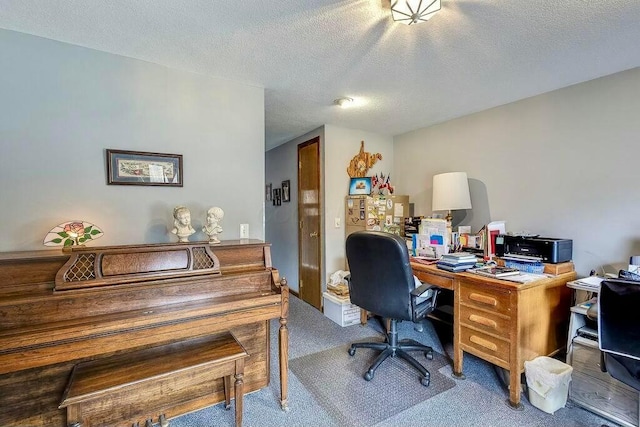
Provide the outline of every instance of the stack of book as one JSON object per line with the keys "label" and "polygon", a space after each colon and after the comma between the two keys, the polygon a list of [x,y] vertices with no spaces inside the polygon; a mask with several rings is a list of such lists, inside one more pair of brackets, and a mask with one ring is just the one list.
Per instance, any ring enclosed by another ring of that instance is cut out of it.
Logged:
{"label": "stack of book", "polygon": [[441,259],[436,263],[437,267],[444,270],[452,272],[458,272],[467,270],[474,267],[476,263],[476,255],[466,252],[457,252],[455,253],[450,253],[442,255]]}

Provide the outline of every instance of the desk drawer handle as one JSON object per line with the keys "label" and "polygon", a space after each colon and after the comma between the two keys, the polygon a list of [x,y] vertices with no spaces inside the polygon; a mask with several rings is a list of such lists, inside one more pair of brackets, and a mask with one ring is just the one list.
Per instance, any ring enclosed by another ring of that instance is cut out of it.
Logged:
{"label": "desk drawer handle", "polygon": [[497,351],[497,348],[496,344],[489,341],[481,338],[474,335],[472,335],[469,339],[471,342],[477,344],[493,351]]}
{"label": "desk drawer handle", "polygon": [[480,294],[474,293],[469,294],[469,299],[480,303],[495,306],[497,305],[497,301],[495,298]]}
{"label": "desk drawer handle", "polygon": [[484,317],[473,314],[469,316],[469,320],[472,322],[478,323],[483,325],[494,329],[497,327],[497,323],[494,321]]}

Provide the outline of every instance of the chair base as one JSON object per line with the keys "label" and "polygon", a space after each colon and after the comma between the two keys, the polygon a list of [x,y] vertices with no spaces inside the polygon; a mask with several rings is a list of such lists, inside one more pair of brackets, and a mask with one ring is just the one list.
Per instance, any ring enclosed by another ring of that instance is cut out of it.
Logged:
{"label": "chair base", "polygon": [[355,355],[356,348],[368,348],[381,351],[381,352],[364,375],[365,380],[369,381],[373,379],[376,369],[389,357],[399,357],[407,362],[422,374],[420,381],[423,386],[429,386],[430,382],[430,372],[412,356],[407,353],[409,351],[422,351],[427,359],[433,360],[433,349],[414,340],[410,339],[406,339],[398,341],[397,336],[397,320],[391,319],[386,339],[386,342],[371,342],[353,343],[348,350],[349,355]]}

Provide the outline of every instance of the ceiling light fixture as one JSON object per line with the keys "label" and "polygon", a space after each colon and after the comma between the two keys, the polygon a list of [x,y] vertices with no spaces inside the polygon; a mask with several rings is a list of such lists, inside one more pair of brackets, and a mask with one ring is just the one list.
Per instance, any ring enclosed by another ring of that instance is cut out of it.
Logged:
{"label": "ceiling light fixture", "polygon": [[334,103],[342,108],[347,108],[353,105],[354,101],[354,99],[349,97],[345,97],[334,100]]}
{"label": "ceiling light fixture", "polygon": [[394,21],[409,25],[422,22],[425,22],[435,15],[441,8],[441,0],[392,0],[391,5],[391,10]]}

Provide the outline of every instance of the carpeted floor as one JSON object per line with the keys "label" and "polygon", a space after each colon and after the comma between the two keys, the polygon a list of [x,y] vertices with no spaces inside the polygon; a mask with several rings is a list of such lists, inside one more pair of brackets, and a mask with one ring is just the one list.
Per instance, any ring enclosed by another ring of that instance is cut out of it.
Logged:
{"label": "carpeted floor", "polygon": [[[420,374],[400,358],[389,358],[376,370],[375,377],[370,381],[364,380],[363,375],[379,353],[369,349],[358,349],[353,357],[348,356],[348,344],[291,360],[290,370],[310,392],[335,421],[337,425],[361,427],[374,425],[455,386],[455,381],[437,371],[449,361],[442,355],[435,352],[433,360],[428,360],[419,352],[412,353],[430,372],[431,383],[427,388],[420,383]],[[381,341],[378,336],[364,341]]]}
{"label": "carpeted floor", "polygon": [[[269,386],[246,396],[244,402],[244,427],[275,426],[290,427],[340,427],[352,425],[339,418],[318,393],[310,388],[307,380],[299,377],[294,368],[298,359],[318,353],[325,354],[332,358],[328,363],[339,364],[354,360],[346,352],[345,346],[349,343],[377,336],[382,339],[380,325],[373,321],[364,327],[360,325],[340,327],[314,308],[292,296],[288,323],[290,332],[289,412],[280,410],[277,347],[278,320],[271,321],[271,381]],[[615,425],[605,419],[571,404],[550,415],[532,406],[527,400],[526,393],[522,394],[523,411],[514,411],[505,403],[508,393],[492,365],[471,355],[465,354],[464,363],[465,380],[453,380],[456,386],[394,413],[385,419],[356,422],[356,424],[379,427],[416,426],[436,426],[453,427],[470,425],[484,427],[554,427],[558,426],[577,427],[599,427],[603,424]],[[233,410],[225,412],[222,403],[172,420],[171,427],[205,427],[234,426]],[[430,322],[425,323],[423,332],[416,332],[412,323],[403,322],[398,325],[399,338],[411,338],[430,346],[442,354],[452,354],[450,346],[441,344]],[[362,399],[362,404],[374,411],[379,405],[378,393],[383,394],[390,384],[379,380],[383,371],[378,371],[373,381],[367,382],[361,377],[363,370],[352,384],[335,392],[345,395],[362,393],[362,387],[369,385],[375,387],[374,397]],[[437,372],[451,381],[452,366],[447,363],[435,369],[431,361],[424,361],[432,376]],[[407,388],[419,383],[415,377],[403,381]],[[326,390],[334,390],[334,384],[326,383]],[[343,351],[323,353],[336,348],[345,348]],[[348,413],[346,404],[337,410]],[[325,380],[318,375],[315,381],[320,382]],[[360,348],[356,354],[366,355]],[[334,399],[335,405],[340,406],[339,399]]]}

